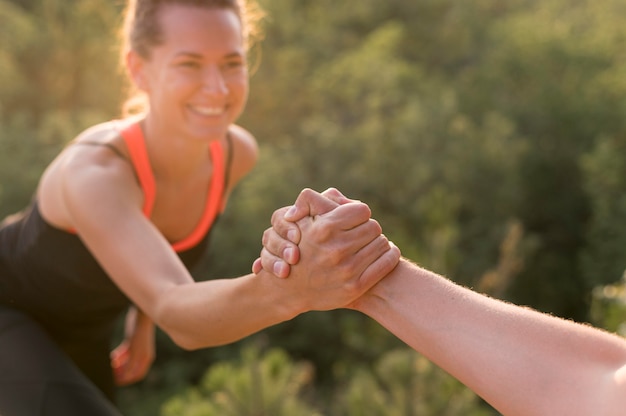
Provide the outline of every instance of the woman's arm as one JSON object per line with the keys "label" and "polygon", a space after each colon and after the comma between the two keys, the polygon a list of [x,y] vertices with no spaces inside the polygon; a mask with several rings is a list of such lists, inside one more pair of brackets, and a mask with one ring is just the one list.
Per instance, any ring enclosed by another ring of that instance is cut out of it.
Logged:
{"label": "woman's arm", "polygon": [[[434,273],[419,267],[404,258],[391,273],[349,306],[372,317],[408,344],[464,383],[505,415],[509,416],[560,415],[622,415],[626,406],[626,340],[592,327],[564,320],[491,298],[462,287]],[[295,230],[294,221],[305,216],[310,206],[322,213],[334,205],[315,193],[302,194],[284,221],[284,211],[273,220],[274,228],[266,232],[265,246],[260,263],[268,270],[281,269],[288,263],[292,265],[289,279],[296,278],[300,266],[296,257],[307,257],[306,248],[301,244],[299,248],[287,240],[289,231],[304,243],[308,237],[306,230]],[[280,259],[285,251],[292,254],[291,259]]]}
{"label": "woman's arm", "polygon": [[[233,342],[269,326],[292,318],[305,311],[337,308],[344,306],[375,284],[389,269],[378,275],[365,273],[373,259],[384,258],[390,250],[378,224],[369,218],[370,212],[366,205],[356,203],[342,211],[330,212],[320,224],[326,227],[309,224],[310,243],[323,247],[335,241],[333,249],[344,255],[319,268],[306,279],[280,280],[252,274],[232,279],[223,279],[196,283],[162,234],[142,213],[143,194],[136,181],[132,168],[123,159],[83,152],[66,158],[58,174],[62,179],[59,187],[69,222],[117,286],[147,315],[182,347],[191,349]],[[360,239],[341,238],[337,234],[358,234]]]}

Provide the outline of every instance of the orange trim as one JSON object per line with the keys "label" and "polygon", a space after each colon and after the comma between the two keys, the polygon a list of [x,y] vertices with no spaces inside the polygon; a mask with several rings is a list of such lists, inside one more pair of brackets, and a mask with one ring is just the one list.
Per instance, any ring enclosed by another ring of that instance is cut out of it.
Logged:
{"label": "orange trim", "polygon": [[130,153],[131,159],[142,188],[144,195],[143,212],[148,219],[151,215],[156,195],[156,185],[146,148],[142,129],[140,123],[136,122],[129,125],[120,132]]}
{"label": "orange trim", "polygon": [[[224,190],[224,157],[221,142],[215,141],[210,143],[210,156],[214,168],[203,214],[195,229],[186,237],[176,242],[171,244],[173,249],[178,252],[184,251],[193,247],[201,241],[207,233],[218,214],[223,203],[222,198]],[[122,136],[128,148],[134,166],[144,193],[144,200],[143,213],[149,218],[151,214],[156,196],[156,186],[141,127],[139,123],[134,123],[121,131]]]}
{"label": "orange trim", "polygon": [[195,229],[184,239],[172,244],[173,249],[178,252],[187,250],[198,244],[207,233],[218,214],[222,199],[224,183],[224,161],[222,145],[219,141],[210,142],[210,154],[214,169],[213,172],[203,215]]}

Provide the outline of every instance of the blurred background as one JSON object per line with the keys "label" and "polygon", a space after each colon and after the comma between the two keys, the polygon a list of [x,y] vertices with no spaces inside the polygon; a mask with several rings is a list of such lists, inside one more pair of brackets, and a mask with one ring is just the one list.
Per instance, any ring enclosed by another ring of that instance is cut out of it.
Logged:
{"label": "blurred background", "polygon": [[[259,0],[268,17],[264,20],[265,40],[250,52],[254,68],[249,106],[239,123],[255,134],[261,146],[261,162],[236,191],[213,237],[213,251],[196,279],[237,276],[248,272],[261,247],[261,236],[275,208],[290,204],[304,186],[321,191],[333,185],[350,197],[367,202],[389,238],[401,248],[405,256],[475,290],[559,316],[618,331],[625,318],[623,276],[626,265],[626,5],[623,0],[413,0],[363,0],[348,2],[329,0]],[[497,415],[488,405],[369,319],[351,310],[322,313],[309,313],[228,346],[192,352],[181,351],[163,333],[158,334],[158,359],[145,381],[120,391],[120,404],[125,415],[201,416],[222,415],[310,416]],[[118,63],[118,32],[122,0],[0,0],[0,216],[11,214],[28,204],[42,170],[66,143],[91,124],[119,117],[126,84]]]}

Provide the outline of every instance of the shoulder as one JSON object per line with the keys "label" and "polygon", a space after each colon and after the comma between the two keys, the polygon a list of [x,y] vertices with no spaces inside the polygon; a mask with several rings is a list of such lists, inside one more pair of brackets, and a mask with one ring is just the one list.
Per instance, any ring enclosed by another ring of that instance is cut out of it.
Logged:
{"label": "shoulder", "polygon": [[[63,228],[76,226],[73,216],[78,211],[87,213],[97,207],[120,205],[128,202],[139,207],[142,196],[141,190],[135,178],[134,170],[126,158],[119,156],[124,155],[125,149],[120,142],[119,134],[111,123],[104,123],[85,130],[73,141],[74,145],[70,145],[56,158],[43,175],[38,194],[43,215],[52,223]],[[81,143],[97,144],[95,145],[77,145]],[[119,152],[113,151],[110,147],[116,148]]]}
{"label": "shoulder", "polygon": [[259,151],[257,141],[251,133],[245,129],[237,125],[233,125],[229,129],[230,136],[232,140],[232,144],[233,148],[228,150],[232,152],[231,180],[231,188],[248,173],[255,165],[258,159]]}
{"label": "shoulder", "polygon": [[258,157],[258,145],[256,139],[249,131],[238,125],[233,125],[229,128],[229,132],[232,139],[233,145],[235,148],[235,156],[240,153],[239,157],[252,158],[255,162]]}
{"label": "shoulder", "polygon": [[[59,171],[66,180],[71,180],[81,173],[87,180],[93,175],[102,175],[110,179],[125,177],[132,172],[131,166],[124,157],[119,157],[127,153],[118,129],[116,122],[106,122],[91,127],[81,133],[74,139],[73,144],[67,147],[59,157]],[[112,152],[111,147],[118,150]]]}
{"label": "shoulder", "polygon": [[113,147],[119,151],[119,153],[126,154],[121,133],[123,129],[136,122],[134,119],[128,119],[126,120],[114,120],[98,124],[88,128],[79,134],[71,143],[79,143],[100,144],[106,147]]}

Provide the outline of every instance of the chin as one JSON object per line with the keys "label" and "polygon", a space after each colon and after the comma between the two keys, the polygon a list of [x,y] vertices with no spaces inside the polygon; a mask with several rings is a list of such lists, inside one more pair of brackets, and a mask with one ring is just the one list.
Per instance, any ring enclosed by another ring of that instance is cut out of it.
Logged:
{"label": "chin", "polygon": [[224,127],[220,128],[196,128],[190,129],[190,136],[197,139],[197,140],[210,142],[224,139],[228,131],[228,127]]}

